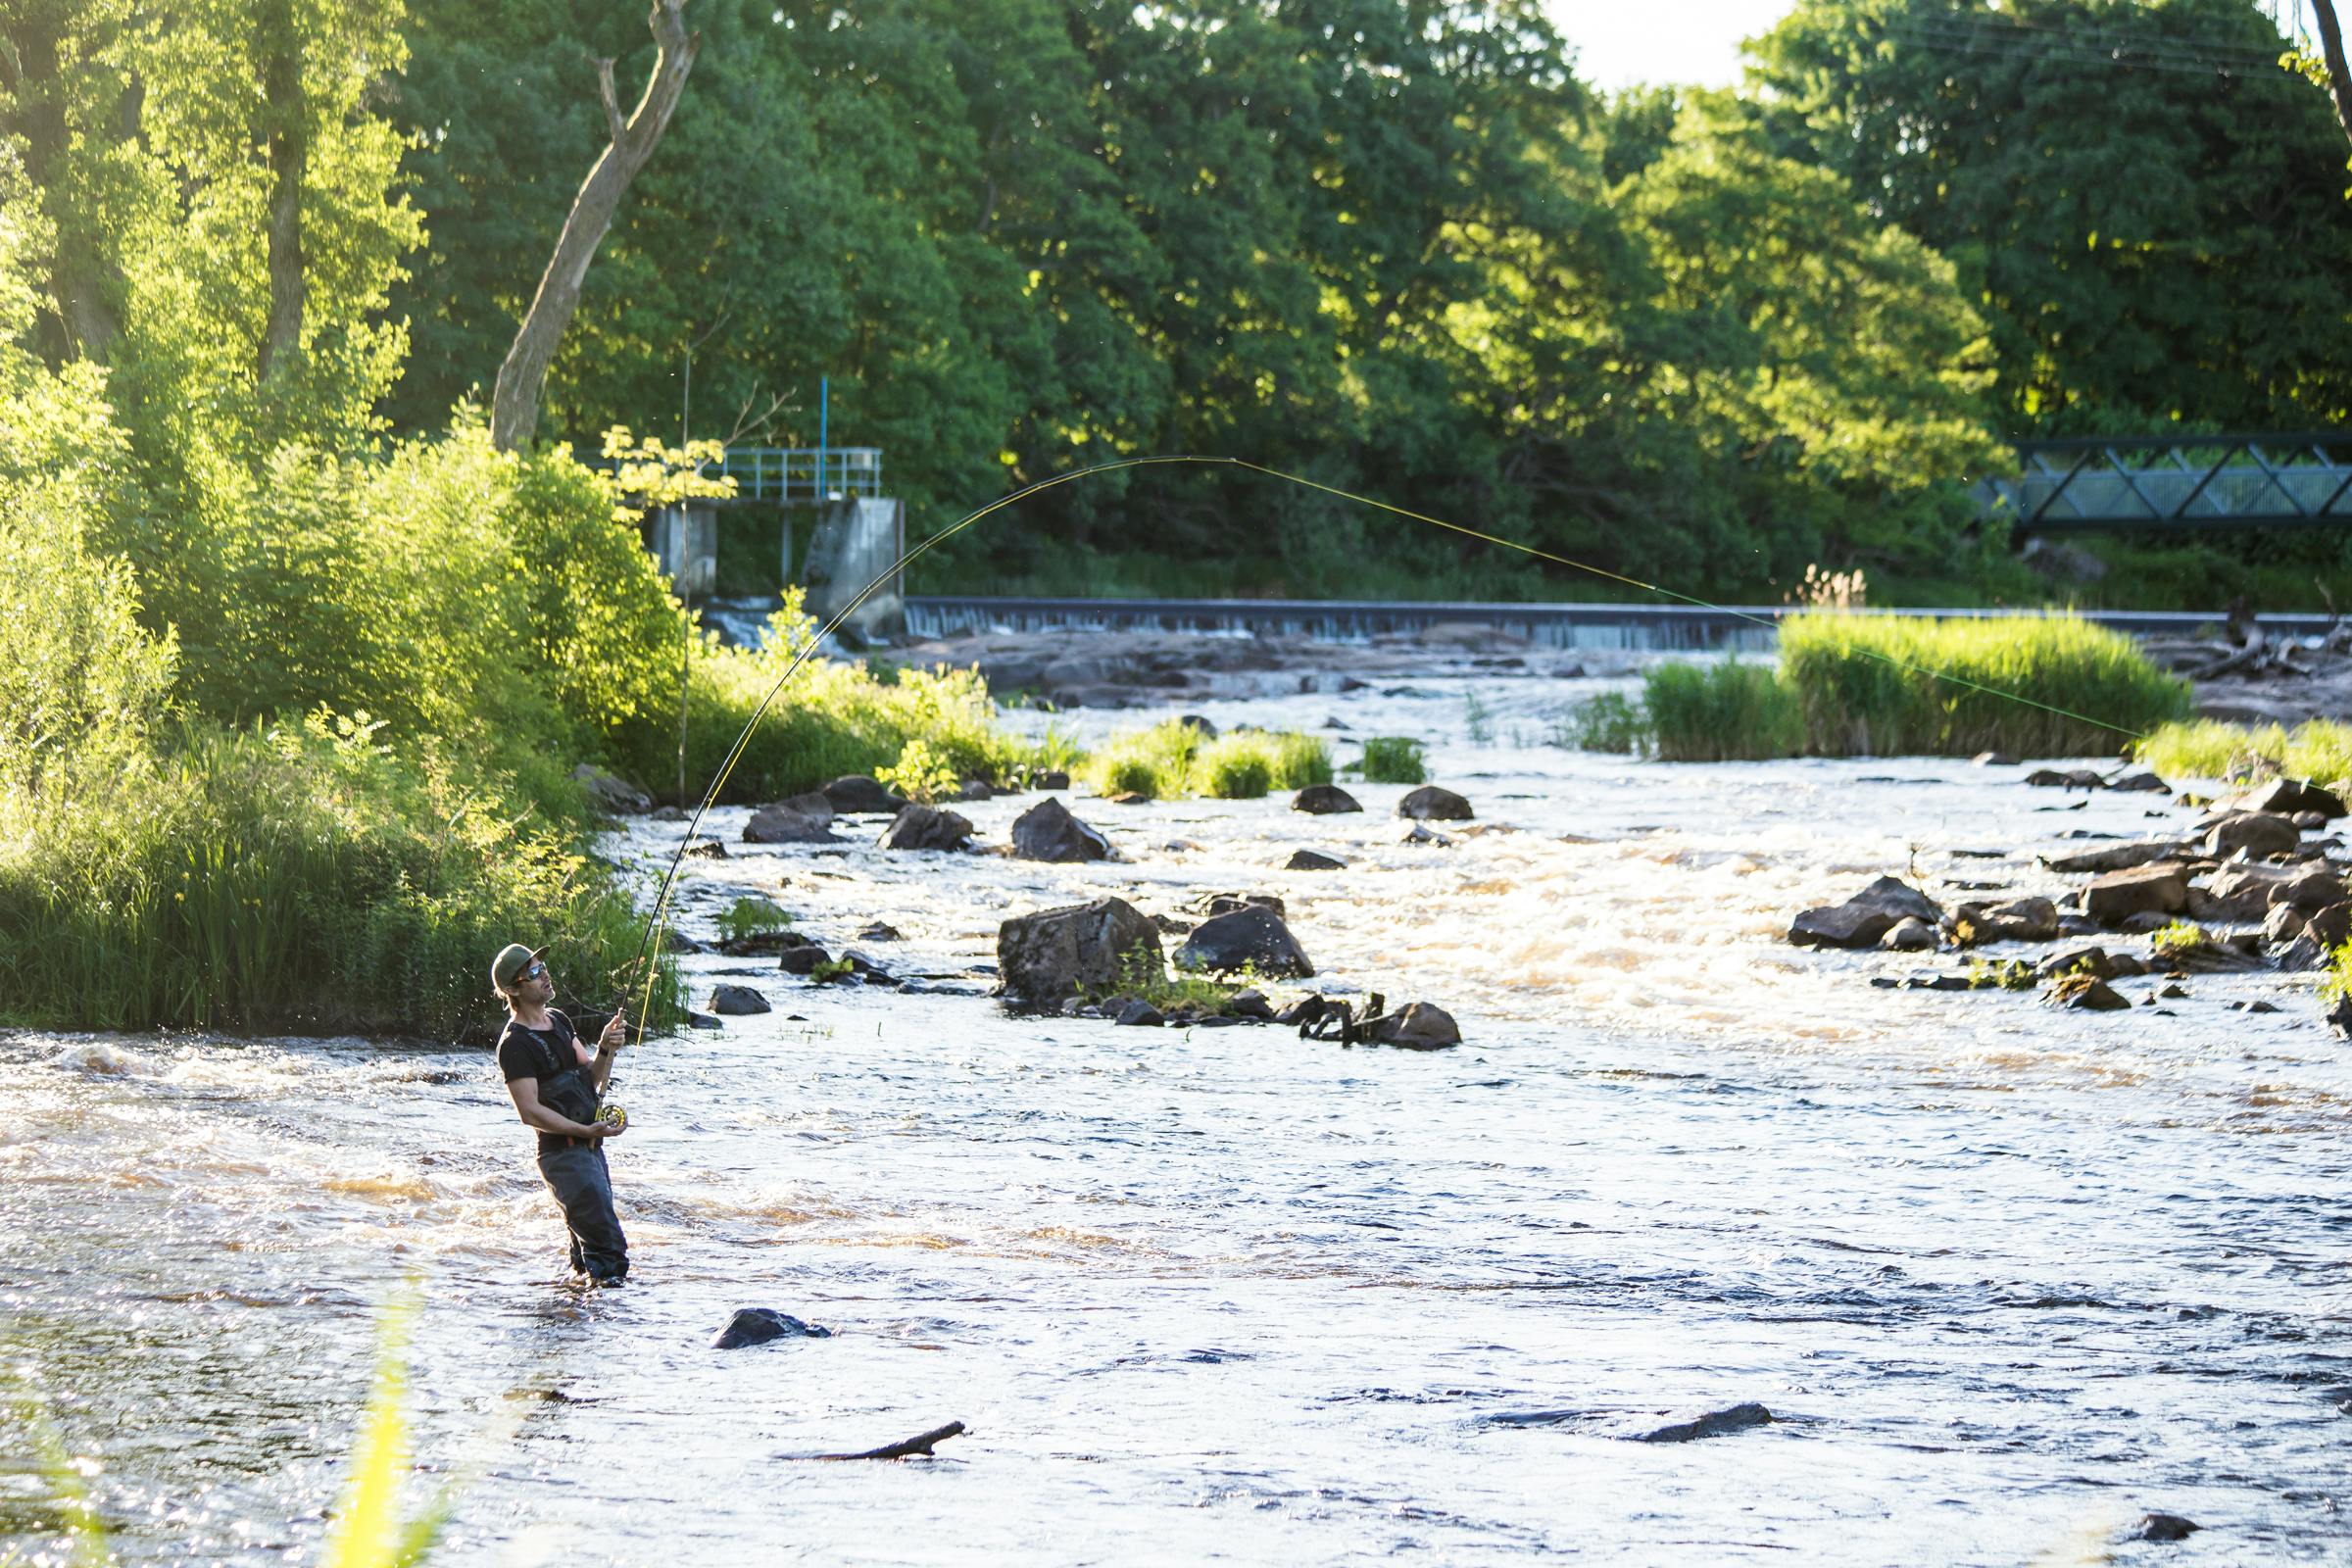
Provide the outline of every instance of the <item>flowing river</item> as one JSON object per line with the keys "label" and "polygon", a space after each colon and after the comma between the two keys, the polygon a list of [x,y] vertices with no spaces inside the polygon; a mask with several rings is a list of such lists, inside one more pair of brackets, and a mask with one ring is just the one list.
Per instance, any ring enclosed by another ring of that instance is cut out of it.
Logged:
{"label": "flowing river", "polygon": [[[603,1295],[562,1284],[562,1230],[486,1052],[336,1043],[14,1035],[0,1046],[0,1362],[45,1390],[125,1561],[272,1563],[316,1557],[368,1387],[379,1304],[421,1281],[410,1364],[419,1496],[456,1476],[457,1510],[438,1561],[583,1564],[1477,1561],[1545,1553],[1604,1562],[1916,1564],[2349,1562],[2352,1053],[2321,1023],[2310,976],[2191,977],[2187,997],[2110,1015],[2053,1011],[2031,995],[1874,990],[1868,978],[1956,963],[1785,946],[1788,915],[1894,871],[1956,903],[1956,881],[2057,892],[2032,855],[2182,824],[2188,809],[2143,795],[2066,796],[1949,760],[1668,766],[1550,748],[1549,722],[1592,683],[1478,675],[1397,689],[1192,706],[1214,720],[1428,737],[1436,777],[1477,805],[1446,848],[1400,844],[1399,786],[1355,786],[1364,815],[1304,817],[1285,802],[1071,803],[1125,858],[1080,866],[876,851],[869,821],[841,848],[741,846],[742,810],[715,814],[730,859],[690,861],[685,930],[700,937],[737,895],[771,895],[831,949],[852,945],[928,989],[813,988],[750,959],[689,957],[700,999],[721,978],[761,987],[777,1009],[624,1055],[613,1093],[634,1123],[612,1152],[635,1276]],[[1157,1030],[1007,1015],[983,996],[1002,916],[1113,891],[1154,913],[1213,890],[1277,891],[1326,988],[1446,1005],[1468,1043],[1430,1054],[1304,1042],[1274,1028]],[[0,1554],[65,1560],[21,1409],[0,1418]],[[739,1306],[772,1306],[831,1327],[836,1337],[717,1352],[708,1341]],[[795,1456],[879,1446],[954,1419],[972,1427],[927,1462],[822,1465]],[[1628,1441],[1666,1423],[1752,1400],[1776,1423],[1686,1445]],[[2205,1527],[2177,1545],[2124,1541],[2150,1510]],[[991,846],[1036,796],[964,806]],[[615,853],[664,860],[676,827],[638,823]],[[1339,873],[1275,870],[1300,846],[1349,860]],[[1162,714],[1079,715],[1088,737]],[[852,942],[874,919],[904,941]]]}

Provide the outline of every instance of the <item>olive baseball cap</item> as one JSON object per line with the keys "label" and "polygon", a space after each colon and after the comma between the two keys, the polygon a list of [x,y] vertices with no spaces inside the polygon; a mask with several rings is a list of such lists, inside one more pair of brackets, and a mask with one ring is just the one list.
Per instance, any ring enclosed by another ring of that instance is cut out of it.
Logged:
{"label": "olive baseball cap", "polygon": [[547,946],[533,951],[520,943],[513,943],[502,949],[493,960],[491,972],[494,987],[503,991],[510,988],[526,968],[548,950]]}

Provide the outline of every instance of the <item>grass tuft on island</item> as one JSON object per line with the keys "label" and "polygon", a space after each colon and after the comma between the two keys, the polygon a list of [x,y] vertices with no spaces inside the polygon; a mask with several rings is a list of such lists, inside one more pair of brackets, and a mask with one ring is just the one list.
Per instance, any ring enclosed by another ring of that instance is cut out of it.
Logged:
{"label": "grass tuft on island", "polygon": [[2068,615],[1936,619],[1815,611],[1782,621],[1778,669],[1728,661],[1714,665],[1667,663],[1649,669],[1639,709],[1617,697],[1596,698],[1564,722],[1563,734],[1588,749],[1642,752],[1670,761],[1712,761],[1810,756],[1972,755],[1989,750],[2023,756],[2093,756],[2188,714],[2189,685],[2154,667],[2131,638]]}
{"label": "grass tuft on island", "polygon": [[1290,790],[1332,781],[1334,769],[1326,741],[1295,732],[1234,730],[1210,741],[1199,726],[1177,718],[1144,729],[1118,733],[1080,763],[1076,771],[1102,795],[1133,793],[1160,800],[1201,796],[1217,799],[1260,799],[1276,789]]}

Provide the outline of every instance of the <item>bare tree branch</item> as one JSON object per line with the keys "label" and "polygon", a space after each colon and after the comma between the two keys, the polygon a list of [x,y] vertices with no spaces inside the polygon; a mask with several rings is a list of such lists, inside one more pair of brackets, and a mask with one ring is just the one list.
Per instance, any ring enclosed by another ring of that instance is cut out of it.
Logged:
{"label": "bare tree branch", "polygon": [[573,203],[534,297],[501,368],[492,399],[492,438],[499,450],[515,451],[532,439],[547,371],[578,304],[586,273],[632,181],[658,146],[680,98],[701,45],[700,33],[688,34],[681,17],[686,0],[656,0],[648,22],[660,49],[642,98],[624,122],[618,119],[611,62],[600,62],[599,92],[606,111],[611,141],[590,171]]}
{"label": "bare tree branch", "polygon": [[755,417],[752,413],[753,406],[759,401],[760,395],[756,390],[740,408],[733,428],[721,445],[731,448],[750,437],[764,434],[773,421],[788,406],[786,395],[779,394],[769,396],[765,408]]}

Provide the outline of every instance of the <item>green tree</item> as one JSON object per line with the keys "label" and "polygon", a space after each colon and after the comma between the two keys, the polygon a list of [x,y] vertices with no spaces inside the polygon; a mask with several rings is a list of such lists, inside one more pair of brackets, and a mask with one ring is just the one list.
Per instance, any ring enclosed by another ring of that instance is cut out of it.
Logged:
{"label": "green tree", "polygon": [[1755,45],[1751,74],[1775,138],[1792,156],[1836,171],[1863,202],[1953,260],[1967,294],[1984,300],[1998,353],[2009,421],[2018,433],[2060,433],[2136,427],[2313,427],[2352,417],[2352,316],[2339,281],[2352,265],[2352,207],[2343,200],[2345,153],[2325,90],[2277,65],[2283,47],[2271,22],[2241,0],[2025,0],[1995,8],[1983,0],[1806,0]]}

